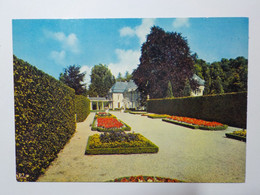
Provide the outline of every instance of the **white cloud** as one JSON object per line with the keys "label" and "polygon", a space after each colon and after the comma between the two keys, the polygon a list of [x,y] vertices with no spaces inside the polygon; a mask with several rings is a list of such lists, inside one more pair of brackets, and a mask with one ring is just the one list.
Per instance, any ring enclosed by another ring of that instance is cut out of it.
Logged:
{"label": "white cloud", "polygon": [[134,27],[136,28],[125,27],[121,29],[120,30],[120,36],[137,36],[139,39],[140,44],[141,44],[146,41],[146,36],[150,33],[150,29],[155,23],[155,19],[150,19],[146,18],[148,19],[142,19],[142,21],[141,25]]}
{"label": "white cloud", "polygon": [[76,54],[79,53],[80,53],[79,44],[78,38],[77,38],[76,34],[72,33],[67,36],[62,32],[57,32],[45,31],[45,35],[48,37],[60,42],[63,50],[69,51]]}
{"label": "white cloud", "polygon": [[50,57],[54,60],[56,64],[63,64],[64,63],[65,55],[66,57],[66,52],[63,50],[59,52],[57,51],[53,51],[50,53]]}
{"label": "white cloud", "polygon": [[189,27],[190,26],[189,19],[187,18],[178,18],[173,21],[173,26],[174,28]]}
{"label": "white cloud", "polygon": [[90,74],[91,76],[91,69],[94,67],[92,66],[85,65],[81,66],[80,72],[82,72],[80,73],[86,72],[86,74],[84,78],[84,81],[82,81],[88,85],[86,86],[89,86],[91,81]]}
{"label": "white cloud", "polygon": [[115,50],[118,60],[118,62],[116,63],[112,63],[108,64],[108,68],[111,70],[112,74],[116,77],[117,77],[120,71],[124,77],[124,75],[127,70],[130,74],[136,68],[140,62],[139,61],[140,55],[141,57],[141,52],[136,50],[129,50],[117,49]]}
{"label": "white cloud", "polygon": [[135,30],[131,29],[133,28],[127,27],[123,27],[125,28],[120,29],[120,36],[134,36],[135,34]]}

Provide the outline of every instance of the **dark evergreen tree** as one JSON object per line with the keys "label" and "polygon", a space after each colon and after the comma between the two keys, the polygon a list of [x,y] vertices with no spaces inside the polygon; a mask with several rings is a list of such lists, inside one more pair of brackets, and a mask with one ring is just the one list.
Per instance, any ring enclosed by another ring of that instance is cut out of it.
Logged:
{"label": "dark evergreen tree", "polygon": [[80,95],[86,93],[86,85],[87,84],[83,83],[86,72],[81,73],[80,70],[81,67],[77,65],[72,65],[65,68],[64,73],[61,73],[59,79],[62,82],[75,90],[75,94]]}

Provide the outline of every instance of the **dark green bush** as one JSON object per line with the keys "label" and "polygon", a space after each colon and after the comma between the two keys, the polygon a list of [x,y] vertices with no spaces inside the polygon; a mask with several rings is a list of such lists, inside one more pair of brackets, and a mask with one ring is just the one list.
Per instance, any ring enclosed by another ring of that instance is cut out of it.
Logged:
{"label": "dark green bush", "polygon": [[[76,126],[75,119],[75,104],[74,102],[75,94],[74,90],[27,63],[14,56],[13,62],[14,76],[15,129],[16,151],[16,167],[17,175],[30,175],[25,179],[28,181],[35,181],[44,171],[55,158],[60,150],[61,150],[71,137],[75,131]],[[23,181],[18,177],[17,181]]]}
{"label": "dark green bush", "polygon": [[189,97],[180,98],[158,99],[154,99],[148,100],[147,105],[147,111],[153,113],[162,114],[166,114],[178,116],[182,116],[194,118],[201,119],[209,121],[215,121],[235,127],[246,128],[247,110],[247,92],[240,92],[236,93],[230,93],[226,94],[205,96]]}
{"label": "dark green bush", "polygon": [[75,98],[75,106],[77,117],[77,122],[83,122],[87,117],[90,113],[90,100],[86,97],[82,95],[76,95]]}

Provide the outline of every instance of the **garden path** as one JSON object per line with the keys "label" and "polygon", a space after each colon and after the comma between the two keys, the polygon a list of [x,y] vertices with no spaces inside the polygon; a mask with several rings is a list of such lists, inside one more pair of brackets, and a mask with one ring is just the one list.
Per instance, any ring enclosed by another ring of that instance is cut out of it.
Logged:
{"label": "garden path", "polygon": [[159,152],[155,154],[110,155],[84,155],[86,145],[88,136],[98,132],[91,131],[90,125],[93,121],[94,113],[91,113],[85,121],[81,123],[77,123],[77,129],[70,141],[58,155],[58,159],[54,160],[44,175],[37,180],[43,182],[61,181],[65,182],[69,181],[78,182],[104,182],[115,178],[134,175],[148,175],[174,178],[185,181],[198,183],[203,182],[216,182],[220,183],[225,182],[245,182],[245,168],[246,146],[245,142],[225,138],[225,133],[230,132],[238,128],[229,127],[226,131],[215,131],[195,130],[164,122],[160,119],[151,119],[144,116],[134,115],[128,113],[110,112],[132,127],[132,131],[140,133],[149,139],[159,147]]}

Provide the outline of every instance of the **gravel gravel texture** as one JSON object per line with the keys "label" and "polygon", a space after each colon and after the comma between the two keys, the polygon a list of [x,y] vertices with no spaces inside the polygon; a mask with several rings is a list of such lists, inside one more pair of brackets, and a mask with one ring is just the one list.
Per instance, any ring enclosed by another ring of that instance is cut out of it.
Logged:
{"label": "gravel gravel texture", "polygon": [[132,127],[133,132],[140,133],[159,147],[159,152],[155,154],[106,155],[84,155],[88,137],[98,132],[92,131],[90,126],[94,117],[94,113],[91,113],[85,121],[81,123],[77,123],[77,128],[75,134],[58,155],[58,158],[54,160],[47,170],[45,174],[38,179],[39,182],[103,182],[120,177],[141,175],[167,177],[174,178],[188,182],[203,183],[210,183],[214,182],[221,183],[238,183],[245,182],[246,143],[241,141],[230,139],[225,137],[225,133],[238,129],[239,128],[228,127],[228,129],[220,131],[195,130],[165,122],[160,119],[152,119],[144,116],[118,112],[110,112]]}

